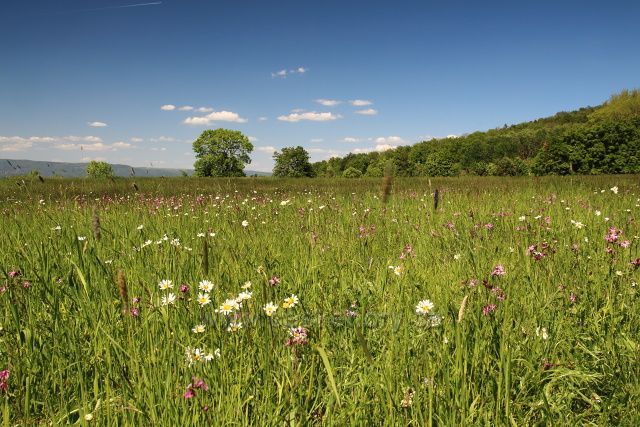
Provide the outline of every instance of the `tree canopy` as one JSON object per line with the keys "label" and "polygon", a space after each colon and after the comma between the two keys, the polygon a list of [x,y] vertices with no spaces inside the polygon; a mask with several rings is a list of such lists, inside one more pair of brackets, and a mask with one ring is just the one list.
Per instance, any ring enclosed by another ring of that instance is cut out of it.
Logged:
{"label": "tree canopy", "polygon": [[196,161],[194,165],[195,175],[201,177],[240,177],[245,176],[244,171],[245,165],[251,162],[249,155],[253,150],[253,146],[247,137],[238,131],[219,128],[215,130],[205,130],[193,143],[193,149],[196,155]]}
{"label": "tree canopy", "polygon": [[309,153],[301,146],[296,147],[286,147],[281,149],[281,152],[276,152],[272,155],[275,162],[273,170],[273,177],[313,177],[315,174],[309,159]]}
{"label": "tree canopy", "polygon": [[357,176],[356,170],[364,177],[379,177],[383,175],[384,165],[390,164],[395,176],[454,176],[462,174],[509,176],[534,174],[539,175],[640,173],[640,90],[632,90],[613,95],[604,105],[596,107],[586,107],[575,111],[558,113],[553,116],[519,124],[453,137],[426,140],[410,146],[400,146],[383,152],[351,153],[341,158],[337,157],[311,164],[316,175],[322,177]]}
{"label": "tree canopy", "polygon": [[109,178],[113,177],[114,173],[112,166],[108,163],[103,161],[95,161],[95,160],[88,163],[86,168],[87,176],[90,178]]}

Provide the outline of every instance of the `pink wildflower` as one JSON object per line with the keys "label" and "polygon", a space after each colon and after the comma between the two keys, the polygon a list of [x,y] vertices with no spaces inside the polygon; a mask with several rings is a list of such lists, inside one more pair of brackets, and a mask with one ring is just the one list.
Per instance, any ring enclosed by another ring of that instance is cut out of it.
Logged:
{"label": "pink wildflower", "polygon": [[274,286],[278,285],[281,281],[280,277],[274,276],[269,279],[269,285]]}
{"label": "pink wildflower", "polygon": [[496,310],[497,306],[497,305],[492,303],[485,306],[482,310],[483,315],[487,316]]}
{"label": "pink wildflower", "polygon": [[499,264],[495,266],[492,272],[492,276],[504,276],[506,273],[504,267],[500,264]]}

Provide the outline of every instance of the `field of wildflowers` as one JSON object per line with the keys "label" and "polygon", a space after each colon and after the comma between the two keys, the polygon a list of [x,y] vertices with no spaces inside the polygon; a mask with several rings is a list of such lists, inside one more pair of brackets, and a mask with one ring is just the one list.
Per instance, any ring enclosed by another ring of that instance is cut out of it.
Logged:
{"label": "field of wildflowers", "polygon": [[284,425],[639,425],[640,417],[640,306],[636,292],[640,273],[640,188],[637,176],[588,177],[411,179],[395,181],[389,199],[383,202],[380,180],[166,179],[100,181],[74,180],[36,182],[0,181],[0,403],[3,425]]}

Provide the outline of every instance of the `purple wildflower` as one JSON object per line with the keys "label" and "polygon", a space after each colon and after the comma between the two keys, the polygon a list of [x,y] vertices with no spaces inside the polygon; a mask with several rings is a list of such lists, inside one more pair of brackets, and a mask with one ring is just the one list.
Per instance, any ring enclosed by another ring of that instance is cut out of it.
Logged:
{"label": "purple wildflower", "polygon": [[0,389],[6,392],[8,389],[8,380],[10,376],[10,371],[8,370],[2,370],[4,371],[0,371]]}

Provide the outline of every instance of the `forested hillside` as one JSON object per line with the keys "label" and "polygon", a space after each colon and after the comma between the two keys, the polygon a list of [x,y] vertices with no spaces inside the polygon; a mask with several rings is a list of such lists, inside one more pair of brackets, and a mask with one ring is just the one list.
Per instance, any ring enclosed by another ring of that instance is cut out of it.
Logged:
{"label": "forested hillside", "polygon": [[462,174],[495,175],[599,174],[640,173],[640,90],[625,91],[613,96],[601,106],[582,108],[576,111],[558,113],[554,116],[533,121],[453,138],[436,139],[420,142],[411,146],[402,146],[383,152],[374,152],[348,155],[342,158],[334,158],[313,164],[315,176],[363,176],[378,177],[383,176],[385,168],[391,168],[396,176],[453,176]]}

